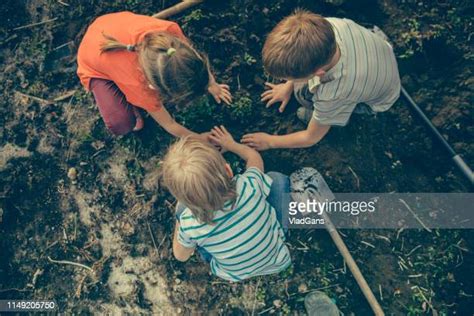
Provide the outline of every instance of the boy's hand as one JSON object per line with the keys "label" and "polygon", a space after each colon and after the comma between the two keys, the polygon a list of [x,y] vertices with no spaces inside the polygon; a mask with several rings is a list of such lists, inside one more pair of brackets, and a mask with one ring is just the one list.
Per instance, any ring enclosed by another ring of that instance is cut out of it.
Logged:
{"label": "boy's hand", "polygon": [[216,82],[212,82],[208,87],[208,92],[214,97],[215,101],[219,104],[223,101],[228,105],[230,105],[232,101],[232,96],[230,92],[230,88],[228,85],[224,84],[219,84]]}
{"label": "boy's hand", "polygon": [[279,108],[279,112],[282,113],[285,109],[291,97],[293,90],[293,81],[287,81],[286,83],[280,84],[274,84],[266,82],[265,85],[270,88],[270,89],[261,94],[261,102],[267,102],[266,105],[267,108],[273,104],[277,102],[282,102]]}
{"label": "boy's hand", "polygon": [[266,133],[258,132],[260,133],[253,133],[244,135],[241,141],[244,144],[259,151],[261,151],[266,150],[271,148],[271,137],[273,136]]}
{"label": "boy's hand", "polygon": [[221,125],[220,127],[215,126],[211,131],[209,137],[212,142],[216,145],[220,147],[224,150],[232,151],[232,147],[236,144],[237,144],[230,133],[227,131],[225,127]]}

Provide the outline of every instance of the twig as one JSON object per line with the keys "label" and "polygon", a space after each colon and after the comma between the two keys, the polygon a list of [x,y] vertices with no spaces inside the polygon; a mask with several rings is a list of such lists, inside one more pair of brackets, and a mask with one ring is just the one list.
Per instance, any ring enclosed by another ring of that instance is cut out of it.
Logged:
{"label": "twig", "polygon": [[356,180],[356,185],[359,190],[360,188],[360,180],[356,173],[355,172],[351,167],[352,166],[348,166],[348,168],[355,178]]}
{"label": "twig", "polygon": [[33,289],[23,288],[24,289],[14,288],[9,288],[5,289],[0,289],[0,293],[12,291],[23,292],[33,291]]}
{"label": "twig", "polygon": [[51,258],[48,255],[48,260],[53,263],[60,264],[70,265],[86,269],[92,273],[93,271],[93,269],[83,264],[70,261],[64,260],[55,260]]}
{"label": "twig", "polygon": [[256,304],[257,300],[257,296],[261,280],[260,278],[259,278],[257,283],[255,292],[253,305],[252,310],[252,311],[251,315],[253,316],[255,313]]}
{"label": "twig", "polygon": [[32,27],[41,25],[52,22],[58,19],[57,17],[55,18],[46,20],[39,22],[29,24],[14,28],[13,30],[15,31]]}
{"label": "twig", "polygon": [[399,199],[399,200],[409,211],[413,216],[422,226],[425,230],[431,233],[432,233],[431,229],[428,228],[421,220],[411,208],[403,199]]}
{"label": "twig", "polygon": [[150,235],[155,249],[158,255],[158,248],[155,241],[154,235],[151,229],[151,227],[148,221],[147,220],[147,224],[148,230]]}
{"label": "twig", "polygon": [[406,257],[408,257],[414,252],[421,247],[423,246],[419,245],[415,247],[407,254],[406,253]]}
{"label": "twig", "polygon": [[187,9],[203,2],[203,0],[183,0],[175,5],[155,14],[151,16],[159,19],[165,19],[173,15],[175,15]]}
{"label": "twig", "polygon": [[158,246],[158,249],[160,249],[167,237],[166,233],[165,235]]}
{"label": "twig", "polygon": [[34,96],[17,91],[14,91],[14,92],[23,97],[25,97],[31,99],[40,103],[44,105],[49,105],[53,103],[51,100],[48,100],[44,99]]}
{"label": "twig", "polygon": [[367,246],[371,247],[375,249],[376,248],[373,244],[363,241],[361,241],[361,243]]}
{"label": "twig", "polygon": [[52,51],[55,51],[60,49],[74,42],[72,41],[68,41],[70,42],[67,42],[52,49]]}
{"label": "twig", "polygon": [[272,307],[270,307],[258,313],[258,315],[260,315],[270,311],[274,309],[273,305]]}

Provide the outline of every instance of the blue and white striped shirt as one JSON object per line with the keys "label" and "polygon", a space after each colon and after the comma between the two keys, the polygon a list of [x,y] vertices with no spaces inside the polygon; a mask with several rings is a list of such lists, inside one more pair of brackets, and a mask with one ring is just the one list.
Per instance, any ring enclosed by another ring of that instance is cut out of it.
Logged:
{"label": "blue and white striped shirt", "polygon": [[338,63],[323,76],[310,79],[308,83],[310,91],[313,95],[314,110],[313,115],[314,119],[323,125],[346,125],[353,111],[358,103],[366,103],[376,112],[382,112],[388,110],[399,97],[401,86],[396,58],[392,48],[381,35],[373,32],[348,19],[327,18],[334,30],[337,43],[341,53]]}
{"label": "blue and white striped shirt", "polygon": [[212,255],[210,266],[213,274],[229,281],[238,281],[255,276],[276,273],[286,269],[291,263],[289,251],[285,243],[284,233],[277,219],[275,210],[266,200],[270,191],[272,180],[269,176],[264,174],[257,168],[251,167],[244,174],[235,176],[237,197],[234,205],[227,203],[222,210],[217,212],[213,221],[214,225],[199,222],[188,207],[179,216],[180,229],[178,235],[178,241],[184,246],[190,248],[201,247]]}

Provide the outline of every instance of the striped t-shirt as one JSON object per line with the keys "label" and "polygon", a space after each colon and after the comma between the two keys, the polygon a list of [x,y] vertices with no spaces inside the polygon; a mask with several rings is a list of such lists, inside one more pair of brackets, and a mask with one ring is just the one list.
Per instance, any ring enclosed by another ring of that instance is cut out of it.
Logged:
{"label": "striped t-shirt", "polygon": [[333,27],[341,54],[340,61],[322,77],[315,77],[308,82],[310,92],[314,95],[312,99],[314,107],[313,118],[323,125],[346,125],[353,111],[358,103],[365,103],[370,106],[373,111],[380,112],[388,110],[399,97],[401,87],[397,63],[392,47],[382,36],[363,27],[348,19],[327,18]]}
{"label": "striped t-shirt", "polygon": [[272,180],[269,176],[264,174],[258,168],[250,167],[244,174],[235,176],[237,196],[235,203],[227,203],[222,210],[217,212],[213,221],[214,225],[205,224],[198,221],[192,214],[190,209],[186,208],[179,217],[180,228],[178,235],[178,242],[188,248],[201,247],[211,255],[210,267],[213,274],[230,281],[239,281],[253,276],[270,274],[279,272],[287,268],[291,263],[289,251],[284,242],[285,238],[284,233],[277,219],[275,210],[266,200],[270,191]]}

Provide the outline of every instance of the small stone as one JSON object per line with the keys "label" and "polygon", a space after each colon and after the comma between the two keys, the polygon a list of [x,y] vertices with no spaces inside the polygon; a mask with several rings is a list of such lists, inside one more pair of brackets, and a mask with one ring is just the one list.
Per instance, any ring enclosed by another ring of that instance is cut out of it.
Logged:
{"label": "small stone", "polygon": [[304,283],[303,283],[299,285],[298,288],[298,292],[301,293],[306,293],[308,290],[308,286]]}
{"label": "small stone", "polygon": [[176,284],[180,284],[181,283],[181,279],[177,278],[176,277],[175,282]]}
{"label": "small stone", "polygon": [[73,180],[73,181],[77,179],[77,175],[78,173],[76,169],[77,168],[71,167],[68,171],[67,175],[69,179]]}
{"label": "small stone", "polygon": [[277,299],[273,301],[273,305],[278,309],[281,308],[283,304],[281,300]]}

